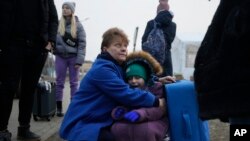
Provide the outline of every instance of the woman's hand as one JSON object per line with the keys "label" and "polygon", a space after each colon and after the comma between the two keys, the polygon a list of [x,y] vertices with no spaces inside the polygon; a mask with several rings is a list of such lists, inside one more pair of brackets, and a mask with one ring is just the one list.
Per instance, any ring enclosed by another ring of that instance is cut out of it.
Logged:
{"label": "woman's hand", "polygon": [[125,108],[120,108],[120,107],[116,109],[114,113],[114,118],[117,119],[121,119],[126,112],[127,112]]}
{"label": "woman's hand", "polygon": [[51,51],[52,49],[52,43],[50,42],[49,41],[45,48],[46,50]]}
{"label": "woman's hand", "polygon": [[164,84],[172,83],[176,82],[176,81],[175,77],[171,76],[164,76],[166,77],[161,77],[157,80],[160,82]]}

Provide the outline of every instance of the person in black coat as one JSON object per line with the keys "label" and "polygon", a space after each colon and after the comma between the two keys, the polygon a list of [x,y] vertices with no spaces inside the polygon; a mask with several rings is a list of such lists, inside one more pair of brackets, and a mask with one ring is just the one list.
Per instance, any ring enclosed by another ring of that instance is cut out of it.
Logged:
{"label": "person in black coat", "polygon": [[21,140],[40,140],[40,136],[30,131],[30,123],[33,104],[33,96],[44,64],[47,57],[48,52],[53,46],[56,40],[57,29],[58,25],[58,18],[56,8],[53,0],[27,0],[23,1],[17,0],[6,0],[0,2],[1,9],[0,20],[1,18],[0,27],[0,67],[1,65],[0,74],[0,109],[1,113],[0,120],[0,140],[9,141],[11,140],[11,134],[8,130],[8,124],[11,112],[14,95],[20,83],[19,115],[18,117],[19,125],[17,133],[17,138]]}
{"label": "person in black coat", "polygon": [[162,3],[160,2],[157,8],[157,14],[155,18],[149,21],[148,22],[143,35],[142,38],[142,43],[146,42],[147,40],[147,38],[150,32],[153,29],[154,25],[154,21],[152,20],[155,20],[162,29],[164,34],[164,36],[166,43],[166,49],[165,53],[166,53],[164,64],[160,64],[163,66],[164,71],[162,75],[163,76],[173,76],[172,58],[171,55],[171,45],[175,37],[176,33],[176,24],[172,21],[173,15],[174,14],[170,11],[169,10],[169,6],[167,2],[166,3]]}
{"label": "person in black coat", "polygon": [[237,123],[246,123],[250,124],[250,98],[249,94],[250,78],[250,63],[249,59],[250,53],[249,43],[250,37],[250,0],[221,0],[209,27],[198,51],[195,61],[194,81],[198,96],[200,118],[205,119],[213,119],[218,118],[224,121],[229,121],[232,119],[239,119]]}

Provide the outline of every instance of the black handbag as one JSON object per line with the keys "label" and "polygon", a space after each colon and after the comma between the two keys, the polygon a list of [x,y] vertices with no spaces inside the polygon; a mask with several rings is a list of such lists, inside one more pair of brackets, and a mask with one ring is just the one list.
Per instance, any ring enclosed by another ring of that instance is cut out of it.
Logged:
{"label": "black handbag", "polygon": [[73,38],[71,34],[67,32],[65,32],[64,36],[62,36],[63,39],[65,43],[69,46],[73,47],[77,47],[78,44],[77,39]]}

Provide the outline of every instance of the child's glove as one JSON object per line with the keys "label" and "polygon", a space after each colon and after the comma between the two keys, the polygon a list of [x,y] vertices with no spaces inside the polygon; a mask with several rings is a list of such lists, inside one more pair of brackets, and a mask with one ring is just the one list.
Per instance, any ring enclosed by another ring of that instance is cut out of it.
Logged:
{"label": "child's glove", "polygon": [[115,110],[114,117],[115,119],[119,119],[125,114],[126,110],[127,109],[122,108],[118,108]]}
{"label": "child's glove", "polygon": [[136,111],[132,111],[127,113],[124,115],[124,117],[125,119],[131,122],[135,122],[139,120],[140,116],[139,113],[135,112]]}

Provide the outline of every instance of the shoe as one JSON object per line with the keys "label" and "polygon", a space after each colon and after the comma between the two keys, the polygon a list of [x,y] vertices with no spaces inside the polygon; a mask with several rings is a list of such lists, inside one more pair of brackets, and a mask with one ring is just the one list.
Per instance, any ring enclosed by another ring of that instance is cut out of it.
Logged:
{"label": "shoe", "polygon": [[64,112],[63,114],[62,110],[57,109],[57,114],[55,114],[59,117],[63,117],[64,116]]}
{"label": "shoe", "polygon": [[12,134],[7,130],[2,130],[4,131],[0,131],[0,141],[11,141],[11,138]]}
{"label": "shoe", "polygon": [[19,140],[28,141],[39,141],[41,140],[40,136],[30,131],[29,126],[27,127],[18,127],[17,139]]}
{"label": "shoe", "polygon": [[57,108],[57,114],[55,114],[59,117],[63,117],[64,115],[64,113],[62,111],[62,101],[58,101],[56,102]]}

